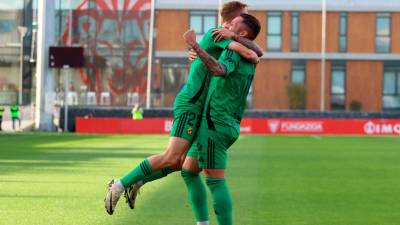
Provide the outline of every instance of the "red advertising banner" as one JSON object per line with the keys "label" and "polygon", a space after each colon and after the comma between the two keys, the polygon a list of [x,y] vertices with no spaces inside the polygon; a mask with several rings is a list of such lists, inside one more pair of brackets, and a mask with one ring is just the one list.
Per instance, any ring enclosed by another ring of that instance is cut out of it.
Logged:
{"label": "red advertising banner", "polygon": [[[245,118],[241,124],[241,134],[268,134],[277,135],[281,134],[312,135],[383,135],[396,136],[400,135],[400,119],[327,119],[281,118],[277,119],[259,118]],[[135,120],[123,118],[77,118],[76,123],[76,132],[81,133],[126,134],[164,134],[170,132],[173,120],[172,118],[151,118],[140,120]]]}

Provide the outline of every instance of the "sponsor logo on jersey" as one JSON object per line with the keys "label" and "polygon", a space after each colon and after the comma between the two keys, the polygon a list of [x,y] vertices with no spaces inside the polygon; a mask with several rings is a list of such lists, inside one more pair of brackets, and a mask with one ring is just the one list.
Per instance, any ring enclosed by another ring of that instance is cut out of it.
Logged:
{"label": "sponsor logo on jersey", "polygon": [[187,129],[187,133],[190,135],[192,135],[193,131],[192,127],[191,127]]}

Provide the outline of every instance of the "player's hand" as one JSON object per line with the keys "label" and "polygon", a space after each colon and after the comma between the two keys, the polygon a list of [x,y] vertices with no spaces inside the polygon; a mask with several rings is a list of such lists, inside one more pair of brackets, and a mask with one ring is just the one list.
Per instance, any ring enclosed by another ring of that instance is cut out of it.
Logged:
{"label": "player's hand", "polygon": [[219,42],[220,40],[229,38],[233,39],[235,35],[235,33],[225,28],[221,28],[219,29],[214,29],[212,33],[212,35],[214,38],[215,42]]}
{"label": "player's hand", "polygon": [[196,52],[192,49],[189,50],[189,54],[188,58],[190,61],[194,61],[198,56]]}
{"label": "player's hand", "polygon": [[196,34],[194,30],[189,30],[187,31],[183,34],[183,38],[186,43],[187,44],[192,47],[193,46],[197,43],[196,40]]}

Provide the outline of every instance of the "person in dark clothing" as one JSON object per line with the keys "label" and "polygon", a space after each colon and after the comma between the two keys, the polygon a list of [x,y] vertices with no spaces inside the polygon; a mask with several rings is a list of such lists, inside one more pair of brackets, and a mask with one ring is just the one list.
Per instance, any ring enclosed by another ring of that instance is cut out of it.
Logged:
{"label": "person in dark clothing", "polygon": [[2,131],[2,120],[5,109],[4,107],[0,105],[0,131]]}

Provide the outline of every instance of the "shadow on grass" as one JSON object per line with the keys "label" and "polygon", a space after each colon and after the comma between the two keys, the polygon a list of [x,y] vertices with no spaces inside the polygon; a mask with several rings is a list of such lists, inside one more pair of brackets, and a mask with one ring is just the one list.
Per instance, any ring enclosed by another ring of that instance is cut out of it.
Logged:
{"label": "shadow on grass", "polygon": [[[127,143],[127,147],[121,146],[121,139],[115,136],[100,135],[46,134],[39,134],[4,134],[0,135],[0,174],[13,173],[25,170],[27,171],[31,169],[37,170],[41,168],[48,170],[56,170],[56,171],[72,169],[85,162],[85,167],[107,166],[107,163],[101,162],[97,164],[96,160],[101,159],[143,159],[154,153],[147,148],[131,148]],[[114,143],[119,144],[119,147],[112,147]],[[85,147],[80,147],[80,142]]]}

